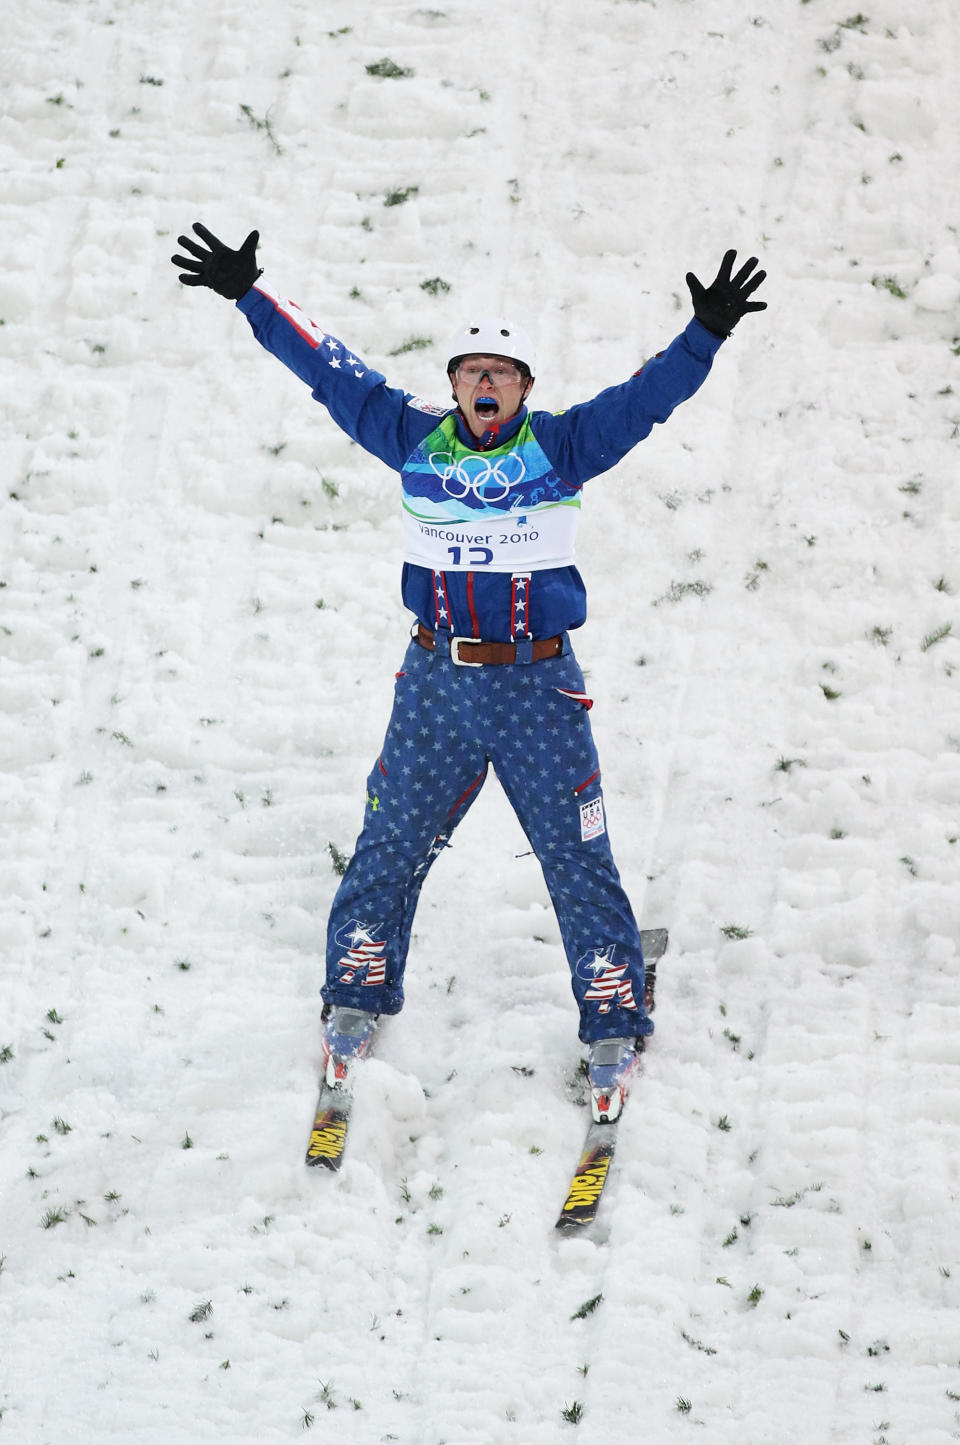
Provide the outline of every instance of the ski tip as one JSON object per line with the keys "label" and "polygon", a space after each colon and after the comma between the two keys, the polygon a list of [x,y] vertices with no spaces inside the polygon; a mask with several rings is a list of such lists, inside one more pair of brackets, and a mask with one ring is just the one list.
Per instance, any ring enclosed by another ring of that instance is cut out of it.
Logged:
{"label": "ski tip", "polygon": [[315,1158],[308,1150],[305,1161],[307,1167],[325,1169],[330,1172],[339,1172],[342,1161],[342,1156],[336,1158],[320,1156]]}
{"label": "ski tip", "polygon": [[655,963],[666,953],[669,942],[669,930],[665,928],[641,930],[640,935],[644,958],[647,963]]}

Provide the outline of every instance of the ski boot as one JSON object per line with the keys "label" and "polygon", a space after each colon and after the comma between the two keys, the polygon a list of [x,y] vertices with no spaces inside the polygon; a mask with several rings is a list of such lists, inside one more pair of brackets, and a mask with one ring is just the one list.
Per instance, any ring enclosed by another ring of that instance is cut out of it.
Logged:
{"label": "ski boot", "polygon": [[377,1025],[377,1015],[360,1009],[329,1005],[323,1009],[322,1017],[324,1025],[323,1048],[324,1078],[330,1088],[344,1088],[347,1081],[350,1065],[366,1053]]}
{"label": "ski boot", "polygon": [[588,1073],[591,1090],[591,1103],[593,1120],[598,1123],[612,1123],[619,1117],[632,1079],[639,1068],[644,1045],[642,1038],[619,1037],[597,1040],[589,1045]]}

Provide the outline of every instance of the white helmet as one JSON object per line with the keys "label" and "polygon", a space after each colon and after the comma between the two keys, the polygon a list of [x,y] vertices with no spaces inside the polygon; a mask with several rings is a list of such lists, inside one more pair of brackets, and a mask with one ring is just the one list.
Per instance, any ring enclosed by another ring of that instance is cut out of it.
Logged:
{"label": "white helmet", "polygon": [[533,341],[525,331],[510,320],[498,317],[477,317],[459,328],[449,340],[447,372],[453,369],[460,358],[472,354],[498,355],[510,358],[527,368],[531,376],[535,375],[535,349]]}

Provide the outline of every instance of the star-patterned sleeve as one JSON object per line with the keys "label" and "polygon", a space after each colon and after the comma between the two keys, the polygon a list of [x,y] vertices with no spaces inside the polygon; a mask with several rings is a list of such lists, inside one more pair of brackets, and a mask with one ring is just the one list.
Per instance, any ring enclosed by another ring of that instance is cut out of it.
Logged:
{"label": "star-patterned sleeve", "polygon": [[369,368],[353,351],[310,319],[296,303],[285,299],[262,276],[237,304],[247,318],[258,341],[310,387],[313,397],[325,406],[335,423],[360,445],[398,471],[417,444],[435,427],[442,410],[387,384],[384,375]]}
{"label": "star-patterned sleeve", "polygon": [[664,352],[655,356],[625,382],[607,388],[592,400],[553,415],[537,412],[534,427],[541,447],[567,481],[576,486],[610,469],[649,434],[655,424],[665,422],[676,407],[693,395],[709,374],[714,356],[722,342],[693,319]]}

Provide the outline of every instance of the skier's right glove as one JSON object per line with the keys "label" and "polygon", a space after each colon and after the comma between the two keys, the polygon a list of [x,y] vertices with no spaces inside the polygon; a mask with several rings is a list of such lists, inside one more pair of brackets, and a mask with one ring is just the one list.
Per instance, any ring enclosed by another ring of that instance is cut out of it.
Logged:
{"label": "skier's right glove", "polygon": [[219,240],[199,221],[191,227],[206,245],[202,246],[185,236],[178,236],[178,245],[190,252],[190,257],[175,255],[171,258],[172,263],[182,269],[179,279],[184,285],[209,287],[221,296],[236,301],[243,297],[263,272],[256,264],[256,251],[259,240],[259,232],[255,230],[249,234],[239,250],[232,250]]}

